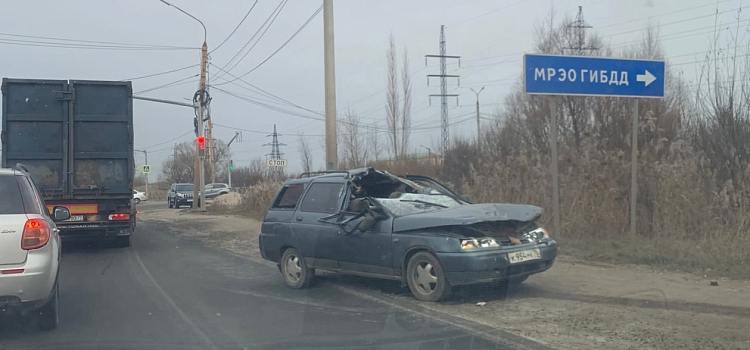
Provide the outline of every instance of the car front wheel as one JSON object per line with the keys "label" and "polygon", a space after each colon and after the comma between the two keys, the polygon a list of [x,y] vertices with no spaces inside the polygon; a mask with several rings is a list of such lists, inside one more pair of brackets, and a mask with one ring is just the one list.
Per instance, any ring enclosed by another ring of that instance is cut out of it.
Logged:
{"label": "car front wheel", "polygon": [[58,325],[59,321],[58,309],[59,303],[59,285],[60,284],[56,283],[54,293],[52,297],[43,307],[38,310],[39,318],[39,325],[40,329],[47,331],[55,329]]}
{"label": "car front wheel", "polygon": [[142,201],[138,198],[135,198],[134,201],[137,205],[138,204]]}
{"label": "car front wheel", "polygon": [[171,200],[169,198],[168,200],[168,208],[171,208],[169,209],[173,208],[173,205]]}
{"label": "car front wheel", "polygon": [[289,248],[284,251],[280,264],[280,270],[288,287],[296,289],[301,289],[307,287],[310,283],[315,273],[314,269],[308,268],[303,258],[294,248]]}
{"label": "car front wheel", "polygon": [[410,259],[407,266],[407,282],[412,293],[418,300],[434,302],[447,298],[450,294],[451,288],[443,272],[441,264],[435,256],[427,252],[419,252]]}

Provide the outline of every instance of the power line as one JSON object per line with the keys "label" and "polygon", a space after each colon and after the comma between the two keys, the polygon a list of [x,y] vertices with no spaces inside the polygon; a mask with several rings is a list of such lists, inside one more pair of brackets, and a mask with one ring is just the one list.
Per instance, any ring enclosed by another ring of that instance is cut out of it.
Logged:
{"label": "power line", "polygon": [[238,79],[242,78],[251,73],[260,67],[273,57],[280,51],[300,33],[323,9],[323,5],[321,5],[307,20],[293,35],[289,38],[276,50],[270,55],[256,66],[247,72],[237,77],[233,80],[229,80],[229,81],[217,84],[215,85],[223,85]]}
{"label": "power line", "polygon": [[159,86],[136,92],[133,93],[133,95],[138,95],[143,93],[152,91],[164,88],[180,85],[191,82],[192,81],[186,81],[195,78],[199,76],[199,74],[195,74],[185,78],[181,79],[165,84]]}
{"label": "power line", "polygon": [[[223,66],[219,69],[229,71],[235,68],[249,53],[257,44],[268,29],[273,24],[288,0],[282,0],[279,4],[264,22],[250,38],[230,60]],[[237,58],[258,35],[262,31],[264,32],[257,39],[254,45],[247,50],[243,56],[231,67],[227,69],[227,67],[234,62]]]}
{"label": "power line", "polygon": [[244,22],[257,4],[259,0],[256,0],[239,23],[229,35],[219,45],[210,51],[210,53],[212,53],[217,50],[227,42],[239,28]]}
{"label": "power line", "polygon": [[[141,44],[122,43],[118,42],[100,41],[85,40],[62,38],[56,37],[36,36],[16,34],[6,33],[0,33],[1,36],[25,38],[49,40],[53,40],[65,42],[85,43],[92,44],[107,44],[107,46],[103,45],[87,45],[92,47],[109,48],[121,47],[122,48],[145,49],[161,49],[184,50],[193,50],[198,49],[193,47],[169,46],[163,45]],[[85,45],[87,44],[70,44],[49,42],[27,41],[34,43],[46,43],[64,45]],[[3,39],[1,40],[7,40],[25,42],[21,40]]]}
{"label": "power line", "polygon": [[164,144],[172,142],[189,134],[193,132],[193,130],[192,129],[172,139],[156,144],[147,147],[139,148],[145,150],[146,150],[163,145]]}
{"label": "power line", "polygon": [[196,67],[200,65],[201,64],[196,64],[192,65],[176,69],[163,72],[146,75],[132,78],[124,79],[120,80],[123,81],[129,81],[147,78],[163,75],[188,69]]}

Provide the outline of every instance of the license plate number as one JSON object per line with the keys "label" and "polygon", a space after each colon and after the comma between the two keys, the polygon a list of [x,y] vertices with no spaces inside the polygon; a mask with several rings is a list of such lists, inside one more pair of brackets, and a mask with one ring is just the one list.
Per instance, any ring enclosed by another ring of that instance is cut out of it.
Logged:
{"label": "license plate number", "polygon": [[509,260],[511,264],[513,264],[531,260],[536,260],[541,259],[541,254],[539,249],[531,249],[533,250],[528,250],[510,253],[508,255]]}
{"label": "license plate number", "polygon": [[80,221],[84,221],[84,216],[82,215],[71,215],[69,219],[68,219],[64,221],[73,222]]}

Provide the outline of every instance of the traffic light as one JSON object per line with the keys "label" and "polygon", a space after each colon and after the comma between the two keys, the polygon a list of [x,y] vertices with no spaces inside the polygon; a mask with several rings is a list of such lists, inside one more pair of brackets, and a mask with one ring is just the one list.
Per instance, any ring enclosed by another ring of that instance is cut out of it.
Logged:
{"label": "traffic light", "polygon": [[234,169],[233,160],[230,160],[229,169],[232,170]]}
{"label": "traffic light", "polygon": [[200,150],[205,150],[205,137],[203,136],[199,136],[198,135],[197,140],[199,147]]}

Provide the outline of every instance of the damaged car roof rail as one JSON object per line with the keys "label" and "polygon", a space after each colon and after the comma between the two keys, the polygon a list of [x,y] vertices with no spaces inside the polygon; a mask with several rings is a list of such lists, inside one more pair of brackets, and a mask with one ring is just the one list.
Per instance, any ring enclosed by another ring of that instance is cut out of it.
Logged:
{"label": "damaged car roof rail", "polygon": [[299,175],[298,178],[314,177],[315,176],[330,174],[337,174],[348,175],[350,171],[342,170],[332,170],[330,171],[321,171],[309,172],[305,172]]}

